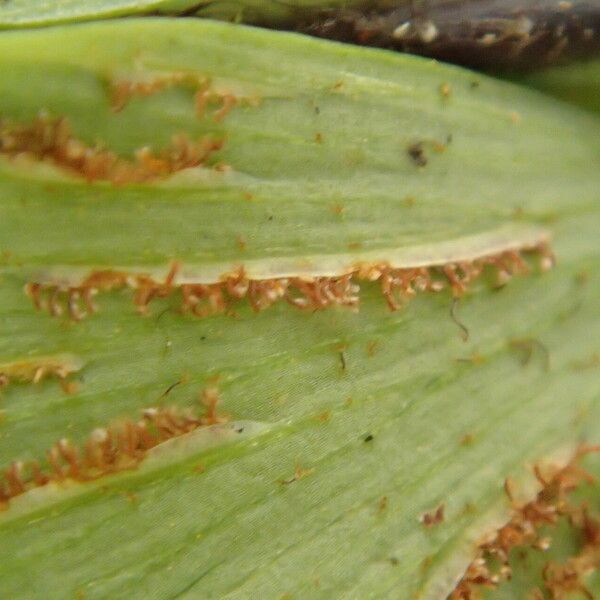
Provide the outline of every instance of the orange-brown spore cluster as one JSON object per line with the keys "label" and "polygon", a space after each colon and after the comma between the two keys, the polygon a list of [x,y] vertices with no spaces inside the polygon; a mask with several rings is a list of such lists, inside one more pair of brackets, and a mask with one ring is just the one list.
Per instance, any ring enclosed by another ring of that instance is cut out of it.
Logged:
{"label": "orange-brown spore cluster", "polygon": [[[465,262],[418,268],[393,268],[384,264],[359,264],[352,272],[333,277],[313,277],[303,276],[267,279],[250,279],[242,268],[224,276],[217,283],[178,283],[177,278],[180,268],[177,262],[173,264],[164,280],[160,281],[148,275],[106,270],[93,272],[77,285],[71,285],[49,282],[42,283],[34,282],[27,284],[26,289],[36,308],[46,310],[54,317],[66,312],[72,320],[79,320],[97,310],[92,298],[99,292],[128,287],[134,290],[134,304],[140,314],[148,314],[150,301],[178,295],[182,312],[201,317],[228,312],[237,303],[245,299],[256,312],[266,309],[277,301],[284,301],[299,309],[313,311],[335,306],[359,309],[360,281],[377,282],[390,310],[397,310],[419,292],[440,292],[448,287],[455,298],[466,293],[469,284],[482,275],[486,267],[496,272],[497,285],[505,285],[513,275],[530,273],[530,267],[525,261],[521,252],[510,251]],[[551,268],[554,259],[546,243],[522,250],[539,257],[541,270]]]}
{"label": "orange-brown spore cluster", "polygon": [[208,78],[203,76],[188,72],[171,72],[152,76],[147,78],[115,79],[110,82],[110,90],[111,104],[113,111],[118,112],[124,109],[131,99],[136,96],[141,97],[148,97],[174,86],[187,86],[193,88],[205,87],[208,83]]}
{"label": "orange-brown spore cluster", "polygon": [[41,112],[30,125],[18,125],[0,121],[0,154],[13,158],[24,156],[35,160],[48,162],[88,181],[107,181],[117,185],[148,182],[164,178],[183,170],[194,167],[205,166],[212,154],[222,148],[224,141],[207,137],[193,143],[184,135],[174,135],[170,146],[155,154],[148,146],[136,151],[133,159],[126,159],[98,145],[90,146],[74,136],[68,120],[63,117],[53,117]]}
{"label": "orange-brown spore cluster", "polygon": [[69,357],[57,355],[58,356],[32,357],[7,363],[0,364],[0,389],[8,387],[12,382],[27,383],[32,383],[36,384],[47,378],[56,377],[60,382],[63,389],[66,393],[71,393],[75,391],[76,385],[66,379],[73,373],[81,369],[81,365],[77,359],[72,359]]}
{"label": "orange-brown spore cluster", "polygon": [[[206,114],[209,106],[217,103],[218,107],[213,110],[212,117],[215,122],[221,122],[241,100],[234,93],[217,89],[212,85],[209,77],[189,72],[173,72],[153,75],[142,79],[118,79],[110,82],[111,102],[114,112],[122,111],[133,97],[148,97],[169,88],[176,86],[188,87],[195,89],[194,104],[197,117],[202,119]],[[254,105],[258,103],[258,98],[243,98],[247,102]]]}
{"label": "orange-brown spore cluster", "polygon": [[0,509],[8,508],[10,500],[34,488],[45,486],[52,482],[82,482],[91,481],[110,474],[136,468],[151,449],[164,442],[200,428],[226,422],[227,418],[217,413],[218,393],[215,388],[206,388],[201,395],[205,410],[203,416],[196,416],[191,411],[186,413],[173,408],[148,408],[142,412],[142,418],[137,421],[126,421],[108,428],[100,428],[93,431],[81,448],[62,438],[46,452],[46,464],[43,468],[37,460],[26,464],[15,460],[0,476]]}
{"label": "orange-brown spore cluster", "polygon": [[423,525],[428,528],[441,524],[444,520],[445,505],[441,504],[435,509],[431,511],[425,513],[421,516],[420,520]]}
{"label": "orange-brown spore cluster", "polygon": [[[583,575],[600,565],[600,523],[590,516],[586,506],[572,506],[567,496],[583,482],[592,482],[593,478],[575,463],[586,454],[600,451],[600,447],[582,447],[569,464],[544,475],[538,465],[533,470],[542,488],[533,500],[524,504],[518,504],[514,499],[510,480],[505,481],[505,490],[512,505],[512,518],[498,530],[492,539],[481,544],[478,549],[477,555],[451,594],[448,600],[474,600],[481,597],[479,593],[482,588],[493,588],[512,577],[509,556],[512,549],[528,547],[543,550],[549,547],[551,539],[540,535],[540,529],[544,526],[556,525],[559,518],[566,517],[571,525],[582,533],[583,547],[578,555],[569,559],[565,565],[547,563],[542,574],[545,587],[553,600],[560,600],[571,592],[576,591],[592,598],[582,581]],[[540,598],[544,596],[538,590]]]}

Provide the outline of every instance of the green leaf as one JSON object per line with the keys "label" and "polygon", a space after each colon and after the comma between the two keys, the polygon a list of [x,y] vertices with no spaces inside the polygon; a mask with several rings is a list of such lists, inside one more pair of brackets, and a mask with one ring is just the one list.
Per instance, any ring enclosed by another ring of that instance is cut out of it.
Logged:
{"label": "green leaf", "polygon": [[251,0],[235,1],[207,0],[199,2],[192,0],[88,0],[84,2],[73,0],[63,0],[47,2],[36,0],[8,0],[0,4],[0,28],[29,27],[84,20],[92,20],[133,15],[156,14],[198,14],[202,16],[230,20],[243,20],[247,22],[265,22],[275,25],[284,25],[301,13],[330,8],[348,8],[365,4],[365,0],[298,0],[284,3],[273,0]]}
{"label": "green leaf", "polygon": [[[440,597],[450,592],[474,556],[474,544],[510,516],[502,485],[508,475],[531,493],[529,464],[570,456],[579,442],[598,440],[598,256],[600,140],[597,117],[516,86],[430,61],[213,22],[147,19],[3,34],[0,39],[0,249],[2,260],[0,364],[4,370],[0,454],[10,484],[13,460],[45,460],[45,451],[63,436],[82,447],[94,429],[137,420],[143,408],[192,408],[202,389],[218,386],[227,423],[196,427],[148,450],[131,468],[82,483],[76,475],[14,495],[0,516],[1,580],[6,597],[59,598],[183,597],[224,598]],[[213,285],[240,266],[252,281],[291,279],[300,300],[302,279],[354,274],[361,287],[359,311],[342,305],[304,311],[281,301],[255,313],[245,298],[230,297],[225,311],[200,318],[182,310],[182,285]],[[550,236],[559,264],[543,273],[533,252],[529,274],[497,281],[497,261],[454,302],[441,267],[536,247]],[[445,287],[437,293],[422,291],[399,311],[388,310],[378,281],[359,279],[364,265],[404,269],[426,266]],[[80,303],[87,275],[103,270],[95,313],[80,321],[36,311],[22,288],[37,283],[44,308],[68,310],[67,299]],[[209,138],[224,144],[198,159],[193,141]],[[444,504],[444,521],[427,529],[419,519]],[[186,134],[177,151],[165,153],[172,136]],[[167,277],[174,260],[181,268]]]}
{"label": "green leaf", "polygon": [[518,81],[537,89],[545,93],[596,112],[600,112],[600,96],[598,92],[600,88],[600,60],[590,60],[548,69],[522,77]]}

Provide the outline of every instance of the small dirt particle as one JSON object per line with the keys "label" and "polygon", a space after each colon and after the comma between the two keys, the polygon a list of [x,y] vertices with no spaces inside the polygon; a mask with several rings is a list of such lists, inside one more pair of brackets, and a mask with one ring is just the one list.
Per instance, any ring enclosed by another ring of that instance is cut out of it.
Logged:
{"label": "small dirt particle", "polygon": [[407,149],[407,153],[413,162],[417,167],[424,167],[428,164],[428,160],[425,154],[422,142],[415,142],[417,143],[410,144]]}

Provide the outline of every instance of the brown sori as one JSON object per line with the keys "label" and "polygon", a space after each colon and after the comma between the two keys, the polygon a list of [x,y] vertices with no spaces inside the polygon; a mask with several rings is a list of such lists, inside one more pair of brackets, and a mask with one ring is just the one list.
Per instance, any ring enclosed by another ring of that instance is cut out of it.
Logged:
{"label": "brown sori", "polygon": [[222,148],[223,140],[207,136],[193,143],[183,134],[173,136],[171,146],[157,153],[153,153],[149,146],[138,149],[133,160],[120,157],[113,152],[100,146],[90,146],[73,135],[71,127],[67,119],[63,117],[52,117],[45,113],[41,113],[30,125],[15,125],[0,120],[0,154],[13,158],[24,156],[35,160],[48,162],[88,181],[107,181],[117,185],[148,182],[163,178],[188,168],[205,166],[212,154]]}
{"label": "brown sori", "polygon": [[164,280],[160,281],[147,274],[113,270],[93,271],[79,283],[68,283],[50,278],[43,281],[34,281],[27,284],[25,290],[37,309],[45,310],[55,317],[66,312],[72,320],[79,320],[97,310],[92,298],[98,293],[123,288],[134,289],[134,304],[140,314],[147,314],[151,300],[178,295],[182,311],[200,317],[227,312],[239,301],[246,300],[254,311],[261,311],[281,299],[297,308],[312,311],[334,306],[340,306],[357,309],[359,305],[359,281],[378,282],[384,299],[391,310],[397,310],[419,292],[439,292],[449,287],[454,298],[460,298],[467,290],[469,285],[483,274],[487,267],[495,273],[497,287],[505,285],[513,275],[525,275],[532,269],[524,259],[524,253],[538,257],[541,270],[547,270],[554,264],[554,258],[546,241],[518,250],[513,249],[465,261],[412,268],[395,268],[385,263],[360,263],[341,276],[300,276],[259,279],[250,279],[243,268],[222,276],[220,281],[209,283],[178,282],[179,264],[174,262]]}
{"label": "brown sori", "polygon": [[109,474],[136,468],[151,449],[166,441],[191,432],[199,428],[226,422],[227,418],[217,413],[218,393],[215,388],[206,388],[201,395],[205,410],[202,416],[195,415],[192,411],[184,412],[172,407],[145,409],[139,421],[127,420],[108,428],[96,428],[80,448],[62,438],[46,452],[46,464],[43,468],[38,461],[27,462],[13,461],[0,477],[0,509],[8,508],[10,500],[34,488],[48,485],[52,482],[81,482],[92,481]]}
{"label": "brown sori", "polygon": [[76,383],[67,381],[68,376],[82,369],[83,362],[79,357],[69,354],[58,354],[47,356],[29,357],[0,364],[0,389],[8,387],[12,382],[36,384],[49,377],[56,377],[59,381],[65,392],[70,393],[75,391]]}
{"label": "brown sori", "polygon": [[[535,498],[530,502],[519,504],[515,501],[511,481],[507,479],[504,487],[512,507],[512,518],[496,532],[492,539],[481,544],[478,548],[477,555],[451,594],[448,600],[473,600],[479,597],[478,593],[481,588],[492,588],[511,578],[510,551],[518,547],[529,547],[544,550],[549,547],[551,539],[539,536],[542,526],[555,525],[560,517],[567,517],[570,524],[582,532],[583,546],[581,554],[570,559],[566,565],[547,564],[542,575],[547,589],[553,598],[562,598],[564,593],[576,590],[592,598],[580,579],[583,571],[589,570],[591,563],[598,564],[600,545],[600,523],[591,517],[585,505],[576,507],[569,503],[568,495],[583,482],[593,482],[594,478],[576,464],[586,454],[600,451],[599,446],[584,446],[579,449],[571,461],[565,467],[554,469],[550,474],[543,474],[538,464],[533,469],[541,488]],[[495,569],[496,561],[501,565]]]}

